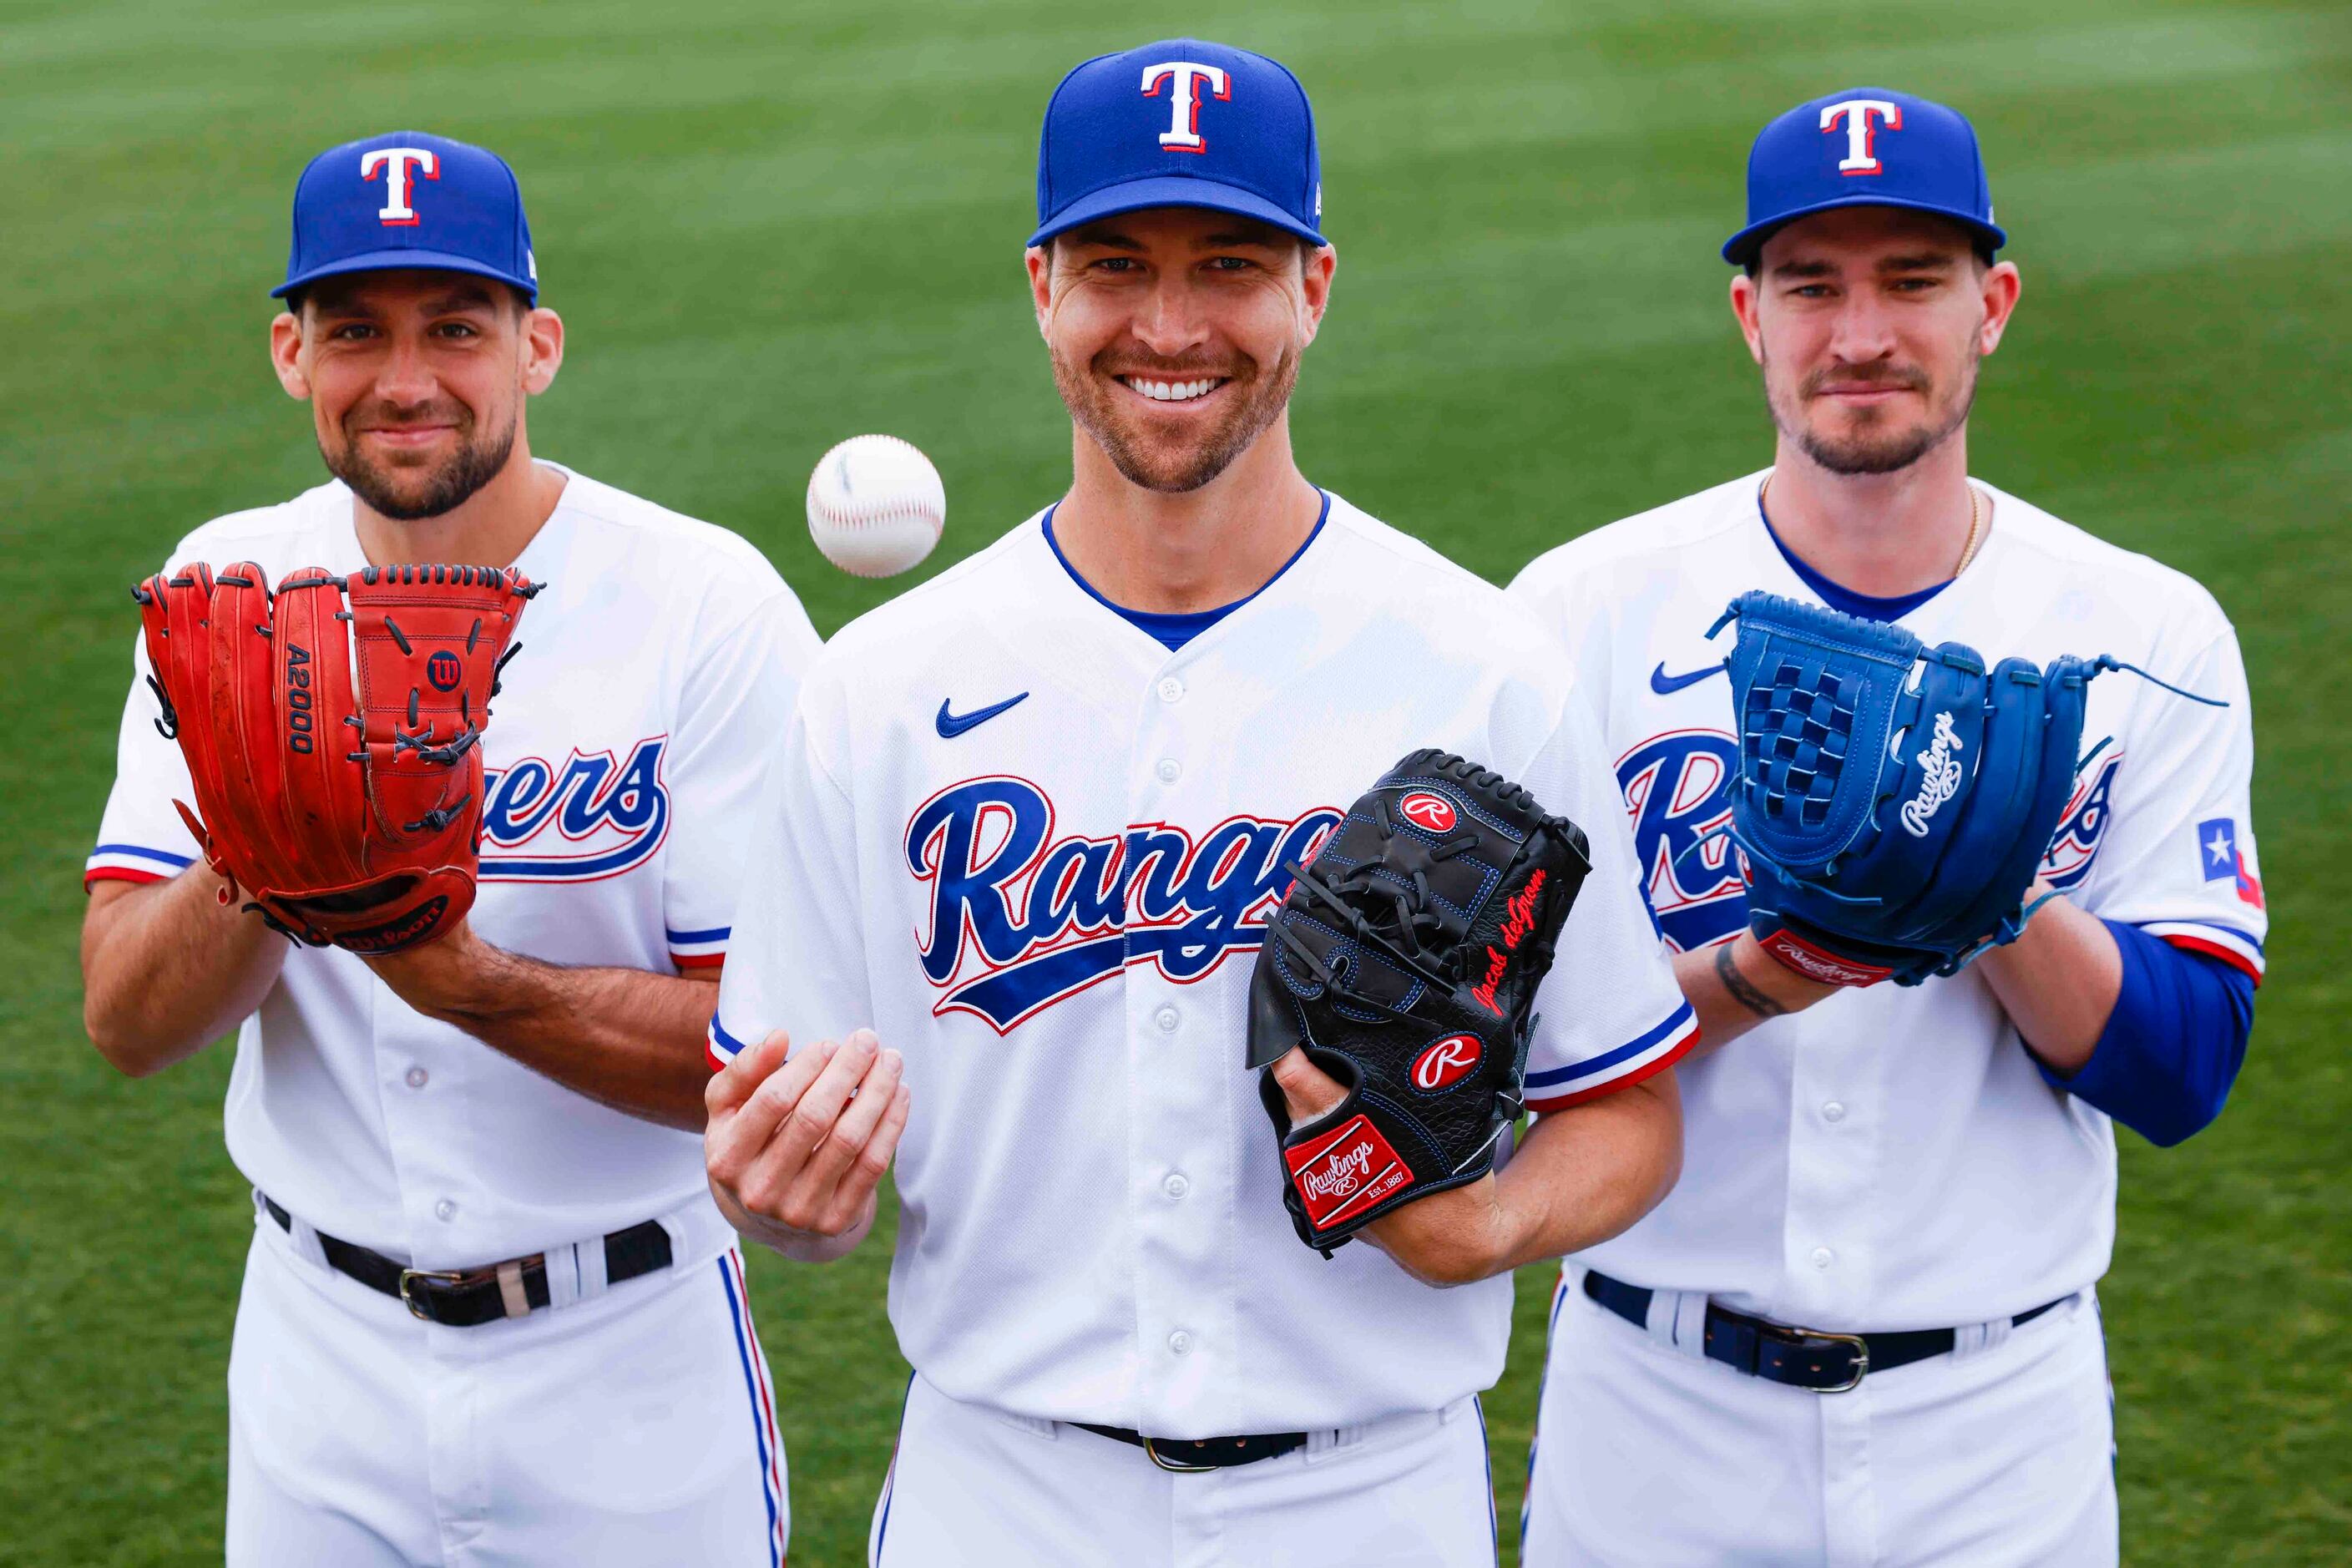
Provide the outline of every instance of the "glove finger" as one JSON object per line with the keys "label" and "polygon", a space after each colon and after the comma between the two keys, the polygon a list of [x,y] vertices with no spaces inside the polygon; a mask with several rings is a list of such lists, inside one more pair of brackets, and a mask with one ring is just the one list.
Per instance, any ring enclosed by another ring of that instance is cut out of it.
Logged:
{"label": "glove finger", "polygon": [[2020,864],[2016,850],[2041,778],[2043,721],[2042,673],[2038,666],[2021,658],[2008,658],[1997,666],[1987,681],[1981,743],[1964,797],[1954,805],[1958,815],[1928,887],[1909,910],[1903,935],[1913,938],[1945,938],[1955,943],[1973,942],[2017,907],[2031,879],[2031,858]]}
{"label": "glove finger", "polygon": [[347,620],[343,619],[341,580],[316,567],[291,573],[278,586],[273,606],[278,653],[287,671],[279,690],[288,738],[284,759],[286,794],[282,809],[288,839],[301,848],[301,887],[310,889],[341,888],[361,880],[365,873],[359,848],[365,834],[361,735],[356,724]]}
{"label": "glove finger", "polygon": [[211,598],[208,634],[209,717],[219,758],[220,799],[205,806],[215,837],[226,843],[249,893],[278,893],[287,889],[289,864],[280,804],[283,795],[275,760],[277,729],[266,574],[250,562],[226,566],[216,574]]}
{"label": "glove finger", "polygon": [[1926,654],[1916,690],[1906,692],[1895,710],[1903,728],[1889,742],[1892,760],[1901,763],[1879,816],[1880,832],[1853,879],[1838,881],[1838,890],[1852,895],[1874,895],[1898,901],[1888,930],[1908,924],[1901,910],[1932,885],[1938,861],[1956,825],[1957,801],[1980,763],[1985,716],[1983,660],[1970,648],[1948,641]]}

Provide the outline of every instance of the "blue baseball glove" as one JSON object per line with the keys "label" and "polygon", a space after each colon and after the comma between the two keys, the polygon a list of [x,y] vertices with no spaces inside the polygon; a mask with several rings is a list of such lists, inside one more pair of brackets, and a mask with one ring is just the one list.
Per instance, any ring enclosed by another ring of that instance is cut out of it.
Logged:
{"label": "blue baseball glove", "polygon": [[1890,978],[1906,986],[1957,972],[1989,946],[2015,941],[2025,924],[2024,897],[2052,840],[2076,773],[2089,679],[2122,662],[2063,656],[2043,668],[2012,657],[1990,668],[1975,649],[1949,641],[1929,648],[1907,629],[1752,591],[1735,600],[1712,631],[1737,618],[1738,644],[1727,660],[1741,748],[1731,833],[1742,851],[1751,931],[1767,952],[1792,970],[1822,983],[1862,986]]}

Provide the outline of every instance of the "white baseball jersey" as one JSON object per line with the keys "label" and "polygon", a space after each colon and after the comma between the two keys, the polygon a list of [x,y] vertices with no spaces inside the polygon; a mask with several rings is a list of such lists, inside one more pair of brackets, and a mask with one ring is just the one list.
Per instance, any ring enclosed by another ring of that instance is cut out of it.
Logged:
{"label": "white baseball jersey", "polygon": [[1171,1438],[1345,1426],[1398,1413],[1438,1410],[1497,1376],[1508,1335],[1509,1279],[1433,1290],[1366,1245],[1324,1258],[1299,1244],[1285,1211],[1276,1139],[1244,1059],[1251,966],[1292,860],[1308,856],[1356,797],[1412,748],[1436,744],[1497,769],[1589,830],[1594,864],[1564,932],[1529,1058],[1530,1097],[1553,1107],[1622,1087],[1672,1061],[1696,1032],[1634,889],[1630,843],[1596,738],[1542,627],[1492,587],[1336,498],[1309,543],[1268,585],[1174,652],[1095,595],[1061,561],[1040,514],[976,556],[843,629],[813,668],[759,833],[712,1040],[719,1059],[779,1027],[803,1046],[867,1025],[904,1054],[912,1110],[897,1160],[902,1209],[889,1310],[907,1359],[946,1396],[1039,1418],[1125,1426]]}
{"label": "white baseball jersey", "polygon": [[[1635,1285],[1709,1294],[1734,1309],[1810,1328],[1881,1331],[1990,1321],[2084,1289],[2105,1272],[2113,1241],[2116,1157],[2110,1118],[2045,1082],[1979,973],[1972,970],[1911,989],[1886,984],[1838,994],[1682,1068],[1686,1154],[1680,1184],[1655,1212],[1577,1260]],[[2083,769],[2042,874],[2084,909],[2260,974],[2266,923],[2249,805],[2252,736],[2246,683],[2233,630],[2210,595],[2187,576],[2091,536],[2019,500],[1981,485],[1995,505],[1991,532],[1964,575],[1900,618],[1928,644],[1957,639],[1993,658],[2114,654],[2228,708],[2201,707],[2127,673],[2101,675],[2090,687]],[[1559,634],[1596,706],[1653,908],[1667,944],[1689,952],[1744,929],[1745,903],[1727,839],[1685,853],[1727,820],[1736,752],[1722,659],[1735,632],[1706,633],[1732,598],[1751,587],[1819,603],[1765,528],[1757,474],[1600,530],[1539,557],[1511,589]]]}
{"label": "white baseball jersey", "polygon": [[[492,944],[553,963],[671,972],[723,959],[742,864],[742,845],[801,674],[819,646],[801,605],[757,549],[732,534],[572,473],[555,510],[514,564],[544,589],[524,612],[484,742],[487,785],[475,928]],[[225,1118],[231,1157],[254,1184],[321,1232],[432,1268],[472,1267],[605,1234],[657,1215],[685,1214],[677,1266],[701,1268],[734,1239],[708,1196],[699,1138],[602,1106],[401,1003],[360,958],[330,948],[289,952],[278,982],[240,1031]],[[121,728],[117,777],[86,877],[153,880],[173,875],[198,853],[172,802],[194,800],[178,747],[158,732],[142,646]],[[215,519],[184,540],[170,563],[257,561],[274,581],[304,565],[347,573],[364,567],[349,489],[332,481],[284,504]]]}

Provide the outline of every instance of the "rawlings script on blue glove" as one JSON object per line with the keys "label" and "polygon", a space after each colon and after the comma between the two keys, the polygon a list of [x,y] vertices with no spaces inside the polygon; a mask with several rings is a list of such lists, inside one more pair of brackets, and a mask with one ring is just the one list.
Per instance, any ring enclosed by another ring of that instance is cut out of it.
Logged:
{"label": "rawlings script on blue glove", "polygon": [[2023,899],[2050,844],[2075,777],[2089,680],[2105,669],[2135,669],[2111,658],[2061,657],[2044,668],[2010,658],[1989,668],[1976,650],[1951,641],[1929,648],[1909,631],[1757,591],[1736,598],[1708,635],[1737,618],[1737,646],[1727,660],[1741,750],[1730,831],[1742,851],[1751,931],[1768,953],[1815,982],[1861,987],[1889,978],[1905,986],[1956,973],[1988,946],[2014,941],[2024,927]]}

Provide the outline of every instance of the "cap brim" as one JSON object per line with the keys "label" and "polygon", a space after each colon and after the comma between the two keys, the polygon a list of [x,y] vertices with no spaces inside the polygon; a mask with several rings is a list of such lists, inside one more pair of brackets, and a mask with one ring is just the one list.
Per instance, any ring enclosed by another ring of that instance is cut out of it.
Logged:
{"label": "cap brim", "polygon": [[1226,212],[1261,221],[1318,246],[1328,244],[1323,236],[1278,205],[1250,191],[1200,177],[1164,174],[1108,185],[1077,199],[1042,224],[1025,243],[1034,247],[1076,226],[1127,213],[1163,207],[1181,207]]}
{"label": "cap brim", "polygon": [[534,280],[509,273],[476,259],[452,254],[415,248],[394,248],[341,258],[293,276],[269,292],[273,298],[282,298],[289,292],[327,278],[358,272],[401,269],[454,271],[491,279],[519,289],[534,304],[539,288]]}
{"label": "cap brim", "polygon": [[1989,241],[1996,251],[2007,243],[2005,230],[1964,213],[1934,204],[1865,193],[1813,204],[1748,226],[1733,236],[1722,247],[1723,259],[1731,264],[1744,267],[1771,234],[1789,224],[1820,212],[1856,206],[1885,206],[1928,213],[1954,221]]}

